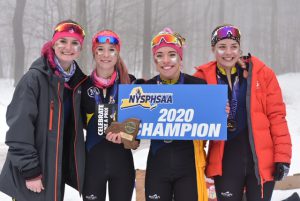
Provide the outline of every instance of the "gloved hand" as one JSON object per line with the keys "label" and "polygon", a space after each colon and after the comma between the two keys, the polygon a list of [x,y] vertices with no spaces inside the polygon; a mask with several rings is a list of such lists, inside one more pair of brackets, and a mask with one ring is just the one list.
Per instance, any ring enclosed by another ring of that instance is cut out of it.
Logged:
{"label": "gloved hand", "polygon": [[144,79],[137,79],[133,81],[132,84],[145,84],[146,80]]}
{"label": "gloved hand", "polygon": [[275,164],[275,168],[274,175],[273,173],[274,179],[275,181],[279,181],[281,180],[288,175],[290,164],[288,163],[276,162]]}

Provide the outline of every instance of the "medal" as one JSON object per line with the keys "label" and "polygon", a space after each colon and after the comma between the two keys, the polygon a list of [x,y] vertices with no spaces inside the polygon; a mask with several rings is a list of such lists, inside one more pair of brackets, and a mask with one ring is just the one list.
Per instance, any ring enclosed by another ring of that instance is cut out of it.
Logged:
{"label": "medal", "polygon": [[233,132],[236,131],[237,127],[236,129],[236,121],[232,120],[233,119],[228,119],[227,122],[227,128],[229,132]]}

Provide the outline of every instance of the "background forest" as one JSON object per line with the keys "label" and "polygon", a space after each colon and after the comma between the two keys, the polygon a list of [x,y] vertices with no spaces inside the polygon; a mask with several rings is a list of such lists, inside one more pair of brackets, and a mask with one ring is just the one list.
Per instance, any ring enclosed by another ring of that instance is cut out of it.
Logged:
{"label": "background forest", "polygon": [[112,29],[120,35],[122,43],[121,54],[131,73],[139,77],[149,78],[156,73],[153,64],[150,44],[151,38],[165,27],[169,27],[186,38],[187,43],[184,52],[184,71],[189,74],[194,72],[193,67],[205,63],[213,58],[210,49],[210,33],[218,24],[229,23],[238,26],[242,33],[242,40],[241,44],[244,54],[250,53],[257,56],[274,69],[277,74],[300,71],[300,56],[300,42],[297,37],[300,30],[300,0],[294,0],[183,0],[77,0],[0,0],[1,11],[0,16],[0,78],[12,78],[18,81],[22,74],[27,71],[33,61],[39,56],[42,45],[52,38],[54,26],[60,21],[66,19],[73,19],[83,25],[87,34],[80,62],[85,73],[90,73],[94,65],[91,50],[91,37],[100,29]]}

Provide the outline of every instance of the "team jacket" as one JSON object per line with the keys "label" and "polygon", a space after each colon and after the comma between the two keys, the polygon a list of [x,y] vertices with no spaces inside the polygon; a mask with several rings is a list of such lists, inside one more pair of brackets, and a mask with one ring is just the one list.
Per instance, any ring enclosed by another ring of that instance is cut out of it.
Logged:
{"label": "team jacket", "polygon": [[[248,128],[250,145],[253,155],[256,176],[260,184],[263,184],[264,182],[273,180],[274,162],[280,162],[291,163],[291,140],[285,116],[286,116],[286,110],[279,84],[273,71],[257,58],[255,57],[250,57],[246,63],[248,67],[247,90],[246,103]],[[210,141],[209,149],[207,159],[206,175],[210,177],[222,175],[222,163],[225,141]],[[208,84],[217,84],[216,73],[216,62],[214,61],[198,67],[197,66],[195,76],[206,80]]]}
{"label": "team jacket", "polygon": [[[201,201],[208,200],[205,178],[204,172],[206,164],[206,156],[204,148],[204,141],[200,140],[193,140],[195,159],[195,165],[197,180],[198,197],[198,201]],[[187,74],[184,74],[184,84],[207,84],[204,80],[196,78]],[[155,77],[146,82],[148,84],[157,84],[157,79],[156,81]]]}
{"label": "team jacket", "polygon": [[[9,128],[7,132],[5,143],[9,146],[7,157],[0,176],[0,190],[17,200],[30,201],[61,201],[62,194],[61,190],[62,178],[62,161],[63,149],[67,149],[63,145],[64,126],[72,127],[71,140],[70,150],[63,150],[69,152],[69,167],[67,167],[69,175],[64,175],[67,184],[81,192],[83,186],[84,172],[85,156],[83,128],[80,118],[81,83],[86,78],[77,65],[75,73],[68,83],[72,86],[73,90],[72,96],[73,108],[72,107],[74,122],[70,125],[64,125],[64,106],[63,101],[64,83],[64,79],[55,75],[48,65],[46,59],[42,57],[34,62],[27,73],[24,75],[16,87],[12,100],[7,109],[6,117]],[[27,189],[25,185],[25,179],[40,173],[42,176],[42,180],[45,190],[37,194]]]}

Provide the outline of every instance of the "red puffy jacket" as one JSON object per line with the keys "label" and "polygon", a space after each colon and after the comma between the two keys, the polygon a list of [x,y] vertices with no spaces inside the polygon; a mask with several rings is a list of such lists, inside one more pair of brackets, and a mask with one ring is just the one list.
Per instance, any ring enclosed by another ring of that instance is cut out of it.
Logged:
{"label": "red puffy jacket", "polygon": [[[247,114],[247,118],[250,144],[254,159],[256,176],[259,182],[262,183],[273,180],[274,163],[277,162],[291,163],[291,140],[285,116],[286,116],[286,111],[282,96],[281,90],[279,84],[273,71],[258,59],[252,56],[249,60],[249,68],[247,80],[247,95],[246,100]],[[225,141],[210,141],[209,149],[207,159],[206,176],[210,177],[222,175],[222,161],[224,150]],[[208,84],[217,84],[216,73],[216,62],[210,62],[202,66],[196,67],[197,72],[193,75],[206,80]]]}

